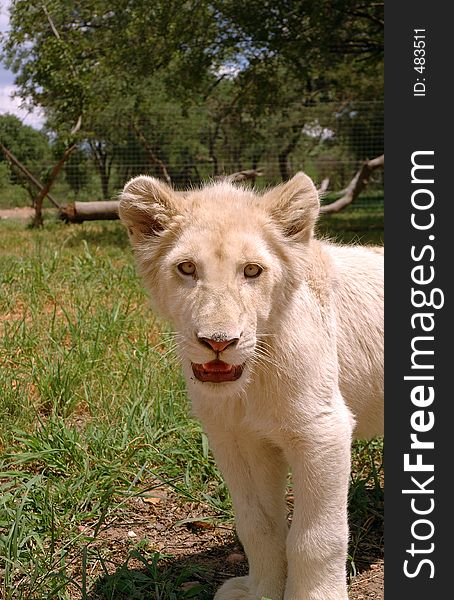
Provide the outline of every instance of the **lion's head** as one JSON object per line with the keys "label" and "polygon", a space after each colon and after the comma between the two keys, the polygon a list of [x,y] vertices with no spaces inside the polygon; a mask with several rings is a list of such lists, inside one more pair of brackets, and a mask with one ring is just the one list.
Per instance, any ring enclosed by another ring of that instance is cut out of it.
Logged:
{"label": "lion's head", "polygon": [[204,395],[213,393],[229,396],[244,388],[250,377],[254,366],[269,350],[272,340],[271,321],[275,324],[301,276],[301,263],[311,244],[314,225],[319,209],[318,194],[311,180],[300,172],[290,181],[261,195],[247,189],[227,183],[216,183],[197,190],[177,192],[158,180],[147,176],[136,177],[126,185],[121,195],[119,214],[129,233],[139,269],[154,306],[176,329],[178,350],[189,387]]}

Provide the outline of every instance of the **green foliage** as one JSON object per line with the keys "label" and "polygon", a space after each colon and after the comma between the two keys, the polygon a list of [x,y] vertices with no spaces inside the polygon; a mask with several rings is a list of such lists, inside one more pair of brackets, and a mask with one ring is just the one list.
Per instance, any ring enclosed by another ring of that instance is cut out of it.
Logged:
{"label": "green foliage", "polygon": [[17,206],[21,207],[30,205],[30,197],[26,189],[13,183],[15,177],[12,172],[10,165],[5,161],[0,161],[0,208],[6,207]]}
{"label": "green foliage", "polygon": [[[90,0],[84,3],[62,0],[49,0],[43,4],[31,4],[26,0],[18,0],[11,7],[11,32],[4,45],[3,59],[17,72],[17,80],[22,96],[43,107],[53,127],[58,129],[73,126],[79,115],[83,115],[85,132],[90,131],[103,117],[105,111],[112,113],[116,106],[127,122],[136,111],[144,110],[143,100],[152,93],[156,81],[167,90],[167,101],[174,97],[185,106],[203,102],[221,89],[217,83],[227,78],[240,97],[261,112],[261,106],[286,105],[289,94],[305,103],[319,97],[326,101],[345,96],[345,90],[341,89],[338,72],[347,67],[350,75],[360,74],[362,80],[377,82],[376,89],[383,84],[377,65],[382,65],[382,4],[365,6],[356,0],[307,1],[296,4],[285,2],[271,8],[269,2],[192,2],[148,2],[144,0],[124,1]],[[353,89],[344,76],[341,86]],[[373,77],[367,74],[372,67]]]}
{"label": "green foliage", "polygon": [[134,96],[137,84],[160,70],[169,70],[169,59],[180,75],[191,73],[200,80],[200,72],[205,70],[209,59],[206,49],[212,42],[213,26],[207,3],[193,2],[147,2],[143,0],[107,2],[103,0],[91,0],[82,3],[53,0],[35,5],[25,0],[18,0],[11,8],[11,32],[5,41],[3,58],[17,73],[17,82],[24,96],[45,109],[54,127],[61,131],[66,131],[75,124],[79,116],[83,117],[85,130],[89,131],[108,104],[121,103],[121,97]]}
{"label": "green foliage", "polygon": [[[49,141],[45,134],[23,124],[16,116],[9,114],[2,114],[0,118],[0,141],[38,180],[46,176],[47,166],[51,160],[52,152]],[[0,188],[4,194],[14,197],[17,206],[25,203],[24,195],[20,193],[20,186],[29,193],[28,204],[30,204],[30,197],[33,198],[36,193],[36,188],[32,186],[28,180],[18,168],[11,163],[0,149]]]}
{"label": "green foliage", "polygon": [[[38,163],[44,159],[50,154],[49,142],[46,136],[42,133],[27,125],[22,124],[19,118],[11,114],[4,114],[0,116],[0,141],[8,149],[22,162],[27,165]],[[6,157],[1,152],[0,157],[0,162],[6,161]]]}
{"label": "green foliage", "polygon": [[[306,0],[296,3],[291,0],[283,0],[277,4],[269,0],[252,0],[246,3],[235,0],[223,0],[214,3],[226,26],[227,35],[240,51],[252,61],[256,60],[257,51],[261,51],[262,55],[279,55],[295,69],[303,69],[307,74],[324,67],[357,59],[360,63],[366,60],[372,63],[383,58],[383,3],[365,3],[360,0]],[[358,64],[352,64],[351,69],[358,68]]]}
{"label": "green foliage", "polygon": [[130,177],[143,171],[173,181],[179,188],[219,174],[263,166],[266,176],[259,185],[274,183],[303,168],[318,181],[329,175],[332,189],[344,188],[356,170],[358,161],[380,154],[383,148],[383,107],[382,4],[365,5],[356,0],[329,0],[294,3],[285,1],[274,7],[267,1],[256,2],[158,1],[151,4],[145,0],[90,0],[83,2],[52,0],[36,4],[20,0],[11,5],[11,33],[4,41],[3,60],[15,69],[21,96],[42,107],[50,130],[57,139],[56,147],[66,147],[75,123],[82,116],[78,150],[65,168],[66,185],[59,183],[60,192],[82,199],[109,198]]}
{"label": "green foliage", "polygon": [[[43,166],[51,156],[51,150],[48,138],[42,133],[27,125],[22,124],[19,118],[11,114],[4,114],[0,116],[0,141],[7,149],[13,153],[16,158],[39,177]],[[10,172],[12,183],[19,183],[23,178],[16,168],[12,168]],[[0,164],[9,162],[4,153],[0,151]]]}

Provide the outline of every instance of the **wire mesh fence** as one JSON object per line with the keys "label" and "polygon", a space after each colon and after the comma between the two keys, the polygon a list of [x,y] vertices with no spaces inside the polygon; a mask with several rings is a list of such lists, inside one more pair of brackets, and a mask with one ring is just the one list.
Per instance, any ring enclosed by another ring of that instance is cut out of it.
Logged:
{"label": "wire mesh fence", "polygon": [[[216,110],[212,107],[182,109],[168,104],[159,105],[144,118],[136,122],[106,122],[101,130],[80,138],[52,188],[51,194],[58,203],[65,204],[75,201],[90,201],[114,198],[129,178],[139,174],[148,174],[162,178],[180,190],[222,175],[245,170],[254,170],[258,175],[251,182],[260,189],[287,179],[299,170],[305,170],[318,184],[329,177],[328,191],[337,192],[346,187],[362,163],[383,153],[383,105],[379,101],[353,104],[330,103],[292,107],[285,111],[275,112],[271,106],[256,113],[253,109]],[[21,123],[18,118],[4,113],[0,108],[0,142],[42,184],[65,149],[54,135],[39,132]],[[0,152],[0,202],[2,207],[31,205],[37,193],[37,188],[5,152]],[[376,171],[366,190],[354,205],[373,208],[383,203],[383,171]]]}

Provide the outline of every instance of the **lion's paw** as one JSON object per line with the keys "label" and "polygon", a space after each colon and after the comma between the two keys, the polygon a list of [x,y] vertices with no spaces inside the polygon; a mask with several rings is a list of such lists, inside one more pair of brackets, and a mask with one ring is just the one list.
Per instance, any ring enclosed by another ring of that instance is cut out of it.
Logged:
{"label": "lion's paw", "polygon": [[252,594],[249,588],[249,578],[245,576],[230,579],[225,582],[219,589],[214,596],[214,600],[260,600],[260,598],[254,594]]}

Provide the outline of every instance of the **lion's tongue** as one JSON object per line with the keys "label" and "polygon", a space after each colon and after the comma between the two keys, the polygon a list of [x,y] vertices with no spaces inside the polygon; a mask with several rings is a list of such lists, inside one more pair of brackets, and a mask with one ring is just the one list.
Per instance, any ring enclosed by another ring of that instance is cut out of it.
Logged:
{"label": "lion's tongue", "polygon": [[217,383],[230,381],[234,381],[240,377],[242,373],[243,367],[229,364],[217,359],[207,363],[199,364],[192,364],[193,373],[197,379],[203,382],[210,382]]}
{"label": "lion's tongue", "polygon": [[214,360],[209,362],[202,365],[203,370],[209,373],[229,373],[234,367],[231,365],[220,360]]}

